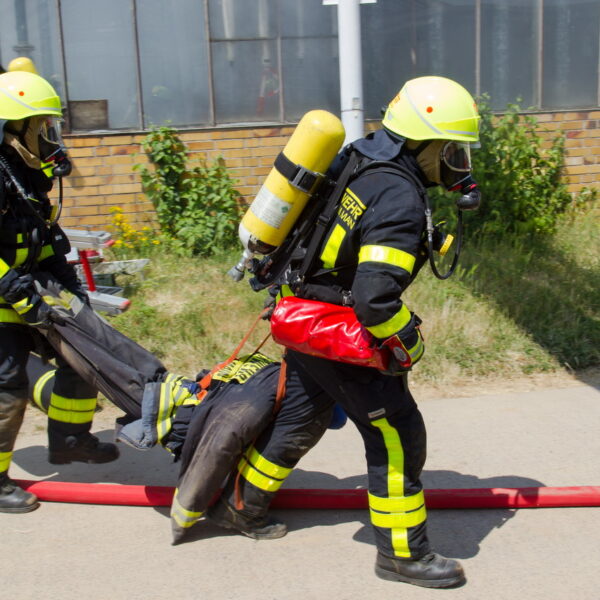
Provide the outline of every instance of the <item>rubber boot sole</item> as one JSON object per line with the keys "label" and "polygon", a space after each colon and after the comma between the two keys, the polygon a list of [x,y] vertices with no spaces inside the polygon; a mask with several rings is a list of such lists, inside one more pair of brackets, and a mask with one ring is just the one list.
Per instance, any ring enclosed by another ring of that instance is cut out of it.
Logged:
{"label": "rubber boot sole", "polygon": [[391,572],[382,568],[378,565],[375,565],[375,574],[380,578],[389,581],[400,582],[407,583],[422,587],[433,588],[445,588],[456,587],[465,583],[467,578],[463,575],[445,579],[430,580],[426,580],[407,577],[395,572]]}
{"label": "rubber boot sole", "polygon": [[10,508],[0,507],[0,513],[19,514],[31,512],[39,508],[41,503],[36,502],[35,503],[27,506]]}

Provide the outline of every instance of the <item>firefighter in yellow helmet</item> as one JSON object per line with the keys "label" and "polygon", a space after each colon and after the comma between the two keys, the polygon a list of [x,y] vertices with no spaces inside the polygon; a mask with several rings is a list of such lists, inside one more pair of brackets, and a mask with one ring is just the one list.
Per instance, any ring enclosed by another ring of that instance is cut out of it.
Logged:
{"label": "firefighter in yellow helmet", "polygon": [[117,458],[118,452],[115,444],[105,444],[89,433],[96,404],[96,391],[75,374],[63,358],[51,350],[38,330],[52,325],[54,310],[40,295],[38,283],[52,281],[67,293],[75,294],[86,302],[87,296],[72,266],[67,263],[66,255],[70,250],[68,240],[57,224],[59,210],[50,203],[48,196],[55,178],[70,174],[71,166],[61,140],[57,121],[62,115],[60,100],[52,86],[40,76],[27,71],[14,71],[0,74],[0,463],[0,512],[28,512],[38,507],[36,496],[18,488],[8,476],[15,440],[23,418],[27,400],[27,385],[26,364],[31,351],[56,358],[58,369],[48,414],[49,461],[59,465],[76,461],[95,463],[107,462]]}
{"label": "firefighter in yellow helmet", "polygon": [[342,172],[351,175],[315,255],[314,265],[295,279],[293,263],[280,282],[281,294],[353,307],[358,320],[372,335],[379,346],[388,348],[394,357],[386,372],[288,350],[286,358],[288,379],[302,382],[302,386],[288,389],[288,397],[296,392],[308,398],[292,415],[278,415],[267,440],[261,439],[250,464],[240,464],[236,486],[231,479],[221,499],[207,514],[215,523],[247,534],[253,523],[263,517],[282,478],[276,465],[295,466],[285,459],[287,450],[294,445],[294,435],[308,426],[327,402],[337,402],[356,425],[364,441],[369,479],[369,508],[377,547],[376,574],[383,579],[436,588],[458,586],[465,580],[461,564],[432,552],[427,534],[423,488],[420,479],[426,456],[426,433],[422,416],[409,390],[407,372],[422,358],[425,346],[420,328],[421,320],[403,300],[403,293],[428,259],[426,187],[440,185],[457,192],[459,208],[476,208],[480,195],[471,176],[470,145],[478,141],[479,116],[472,97],[460,84],[442,77],[422,77],[408,81],[386,109],[382,128],[345,148],[328,174],[342,182]]}

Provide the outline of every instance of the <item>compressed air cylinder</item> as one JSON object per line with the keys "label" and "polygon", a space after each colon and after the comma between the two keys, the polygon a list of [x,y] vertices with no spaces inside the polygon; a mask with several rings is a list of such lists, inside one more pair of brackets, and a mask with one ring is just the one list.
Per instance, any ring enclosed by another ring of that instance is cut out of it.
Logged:
{"label": "compressed air cylinder", "polygon": [[[245,249],[251,253],[269,254],[282,243],[305,206],[313,191],[297,185],[274,166],[242,220],[239,227],[239,235]],[[341,121],[335,115],[323,110],[314,110],[305,114],[297,126],[282,153],[289,163],[298,166],[298,180],[304,172],[324,174],[338,152],[345,138],[345,131]]]}

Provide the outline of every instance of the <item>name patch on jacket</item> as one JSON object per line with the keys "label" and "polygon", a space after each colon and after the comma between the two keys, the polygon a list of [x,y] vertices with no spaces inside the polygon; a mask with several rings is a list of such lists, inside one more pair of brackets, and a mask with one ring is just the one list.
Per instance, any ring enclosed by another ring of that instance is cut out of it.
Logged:
{"label": "name patch on jacket", "polygon": [[212,378],[216,380],[227,382],[235,381],[241,384],[245,383],[250,377],[268,365],[275,361],[259,353],[243,356],[235,360],[231,363],[213,374]]}
{"label": "name patch on jacket", "polygon": [[347,189],[343,196],[338,209],[338,215],[342,222],[345,223],[350,230],[354,229],[356,223],[366,209],[365,205],[358,198],[351,190]]}

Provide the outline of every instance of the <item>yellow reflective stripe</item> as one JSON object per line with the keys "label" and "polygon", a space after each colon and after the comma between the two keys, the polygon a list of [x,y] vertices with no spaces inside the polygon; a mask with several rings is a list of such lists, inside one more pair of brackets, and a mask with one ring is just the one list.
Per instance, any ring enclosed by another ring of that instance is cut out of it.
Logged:
{"label": "yellow reflective stripe", "polygon": [[49,257],[54,255],[54,250],[51,244],[48,244],[44,246],[43,247],[38,258],[38,261],[41,261]]}
{"label": "yellow reflective stripe", "polygon": [[0,278],[4,276],[10,269],[11,268],[4,260],[0,258]]}
{"label": "yellow reflective stripe", "polygon": [[16,250],[15,257],[15,261],[14,266],[19,266],[23,264],[26,260],[28,256],[28,248],[20,248]]}
{"label": "yellow reflective stripe", "polygon": [[416,344],[411,348],[407,350],[410,355],[413,362],[416,362],[420,358],[424,351],[424,344],[421,336],[418,334],[418,340]]}
{"label": "yellow reflective stripe", "polygon": [[189,511],[182,506],[177,499],[178,488],[176,489],[175,494],[171,508],[170,516],[175,520],[180,527],[185,528],[189,528],[200,520],[204,512]]}
{"label": "yellow reflective stripe", "polygon": [[407,528],[414,527],[426,521],[426,512],[425,505],[417,510],[412,512],[382,513],[370,510],[371,521],[373,525],[380,527],[395,529],[398,528]]}
{"label": "yellow reflective stripe", "polygon": [[171,428],[172,424],[172,415],[175,408],[185,404],[198,404],[197,398],[192,394],[190,390],[182,385],[181,381],[185,377],[172,374],[167,374],[165,381],[160,387],[159,407],[156,424],[158,440],[162,440],[167,435]]}
{"label": "yellow reflective stripe", "polygon": [[242,457],[238,465],[238,470],[242,477],[256,487],[268,492],[274,492],[278,490],[282,484],[283,480],[274,479],[266,476],[258,471],[248,463],[245,457]]}
{"label": "yellow reflective stripe", "polygon": [[418,509],[425,504],[424,495],[423,491],[421,491],[411,496],[390,497],[386,498],[373,495],[370,493],[368,494],[369,506],[371,509],[382,512],[406,512]]}
{"label": "yellow reflective stripe", "polygon": [[33,306],[30,302],[29,298],[26,297],[13,304],[12,305],[15,311],[20,315],[27,313]]}
{"label": "yellow reflective stripe", "polygon": [[96,405],[96,398],[79,399],[66,398],[53,393],[51,394],[50,405],[48,411],[48,418],[65,423],[76,424],[82,424],[92,422]]}
{"label": "yellow reflective stripe", "polygon": [[372,425],[380,429],[383,436],[388,455],[388,496],[404,497],[404,454],[398,431],[390,425],[386,418],[372,421]]}
{"label": "yellow reflective stripe", "polygon": [[44,388],[46,384],[50,379],[54,377],[56,370],[50,370],[42,375],[36,382],[33,389],[33,401],[42,411],[46,412],[42,402],[42,393]]}
{"label": "yellow reflective stripe", "polygon": [[0,452],[0,473],[7,471],[10,465],[12,457],[12,451],[8,451],[10,452]]}
{"label": "yellow reflective stripe", "polygon": [[168,381],[170,376],[167,376],[167,381],[161,385],[161,389],[159,401],[159,408],[157,416],[157,435],[159,441],[167,434],[170,429],[171,425],[170,413],[171,413],[170,393],[171,387]]}
{"label": "yellow reflective stripe", "polygon": [[337,224],[333,230],[320,257],[323,263],[323,268],[334,268],[340,248],[340,247],[346,235],[346,231],[341,225]]}
{"label": "yellow reflective stripe", "polygon": [[0,308],[0,323],[12,323],[23,324],[26,322],[12,309]]}
{"label": "yellow reflective stripe", "polygon": [[401,268],[405,270],[409,273],[412,273],[415,261],[415,257],[409,253],[402,250],[386,246],[374,245],[368,245],[360,247],[358,263],[371,262],[377,262],[387,264]]}
{"label": "yellow reflective stripe", "polygon": [[411,554],[408,542],[408,528],[395,528],[391,530],[391,539],[392,547],[394,551],[394,555],[403,558],[410,558]]}
{"label": "yellow reflective stripe", "polygon": [[292,471],[292,469],[280,466],[270,461],[263,456],[253,447],[246,452],[246,457],[250,464],[267,475],[279,479],[285,479]]}
{"label": "yellow reflective stripe", "polygon": [[369,494],[370,515],[373,525],[390,529],[391,542],[395,556],[407,558],[412,557],[408,543],[408,529],[426,521],[426,510],[422,491],[412,496],[406,497],[404,493],[404,453],[398,431],[385,419],[378,419],[371,424],[381,430],[388,457],[388,475],[387,480],[388,498],[379,497]]}
{"label": "yellow reflective stripe", "polygon": [[380,324],[366,327],[367,330],[374,336],[378,338],[387,338],[393,335],[402,329],[403,327],[407,325],[411,318],[410,310],[403,304],[400,310],[390,319]]}

